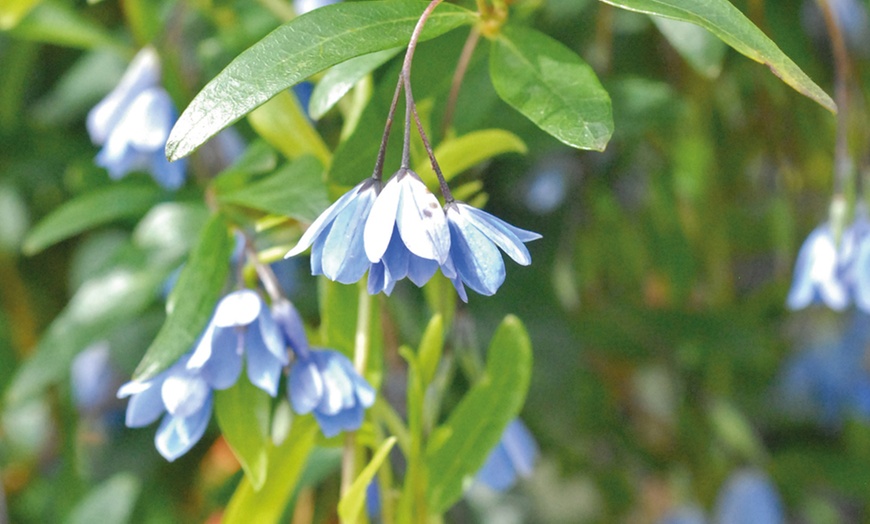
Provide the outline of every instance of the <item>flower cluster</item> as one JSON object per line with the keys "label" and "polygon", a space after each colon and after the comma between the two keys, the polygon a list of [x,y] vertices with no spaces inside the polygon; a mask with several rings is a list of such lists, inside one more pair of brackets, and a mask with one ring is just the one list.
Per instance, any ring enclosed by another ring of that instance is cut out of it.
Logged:
{"label": "flower cluster", "polygon": [[793,310],[805,308],[811,304],[820,302],[832,309],[839,311],[844,310],[854,301],[855,305],[865,311],[870,312],[870,219],[863,208],[859,208],[854,221],[837,238],[832,226],[827,223],[816,228],[808,237],[801,248],[796,263],[793,282],[786,301],[788,307]]}
{"label": "flower cluster", "polygon": [[439,268],[453,283],[460,297],[467,302],[466,286],[483,295],[493,295],[505,280],[505,266],[498,247],[520,265],[530,265],[531,258],[524,243],[539,238],[538,234],[517,228],[488,213],[461,202],[451,200],[443,207],[414,171],[402,167],[384,186],[376,177],[368,178],[340,198],[314,221],[287,257],[295,256],[311,247],[311,270],[314,275],[323,275],[332,280],[347,284],[359,281],[368,270],[368,290],[372,295],[382,291],[389,295],[398,281],[407,277],[417,286],[423,286]]}
{"label": "flower cluster", "polygon": [[[766,475],[756,470],[746,469],[733,473],[719,492],[711,522],[722,524],[780,524],[786,521],[781,500],[775,488]],[[659,524],[703,524],[707,521],[702,510],[694,506],[683,506],[672,511],[659,521]]]}
{"label": "flower cluster", "polygon": [[107,169],[111,178],[119,179],[136,170],[147,170],[161,186],[173,190],[180,188],[185,180],[185,161],[169,162],[164,153],[166,142],[177,115],[170,96],[160,84],[160,62],[156,51],[150,47],[145,47],[137,54],[117,86],[88,113],[87,128],[92,141],[102,147],[95,160],[98,165]]}
{"label": "flower cluster", "polygon": [[[340,432],[358,429],[362,422],[364,410],[374,404],[374,389],[354,369],[346,357],[336,351],[309,349],[301,319],[293,306],[286,300],[276,300],[271,310],[255,291],[244,289],[229,294],[219,302],[212,318],[194,349],[168,369],[148,380],[127,382],[117,393],[120,398],[130,397],[126,418],[127,427],[147,426],[164,415],[154,441],[158,450],[170,462],[185,453],[204,435],[211,414],[213,391],[229,388],[238,381],[244,363],[249,381],[273,397],[277,396],[284,369],[290,365],[287,393],[294,408],[300,414],[313,412],[325,436],[332,437]],[[288,346],[297,358],[291,365],[287,351]]]}

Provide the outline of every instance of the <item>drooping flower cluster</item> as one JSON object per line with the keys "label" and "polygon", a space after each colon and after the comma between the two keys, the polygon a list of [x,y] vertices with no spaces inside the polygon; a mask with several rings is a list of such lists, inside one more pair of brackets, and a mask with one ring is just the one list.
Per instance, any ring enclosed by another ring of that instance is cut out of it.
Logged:
{"label": "drooping flower cluster", "polygon": [[786,301],[788,307],[794,310],[804,308],[812,304],[820,302],[832,309],[841,311],[853,304],[865,311],[870,312],[870,220],[865,209],[859,207],[854,220],[837,239],[833,227],[828,223],[823,224],[815,229],[808,237],[801,248],[796,263],[793,282]]}
{"label": "drooping flower cluster", "polygon": [[186,162],[182,160],[170,163],[163,152],[171,129],[178,116],[170,96],[160,84],[160,62],[156,51],[150,47],[145,47],[137,54],[117,86],[88,113],[87,128],[92,141],[102,147],[95,160],[98,165],[107,169],[111,178],[119,179],[136,170],[148,171],[161,186],[173,190],[180,188],[184,183]]}
{"label": "drooping flower cluster", "polygon": [[[253,384],[273,397],[277,396],[284,369],[290,364],[288,395],[291,403],[299,414],[313,412],[325,436],[334,436],[340,432],[358,429],[362,422],[364,411],[374,403],[375,392],[340,353],[330,350],[309,349],[301,319],[293,306],[286,300],[276,300],[271,310],[255,291],[244,289],[229,294],[219,302],[212,318],[194,349],[168,369],[148,380],[127,382],[117,393],[120,398],[130,397],[125,424],[130,427],[143,427],[164,416],[154,440],[158,451],[171,462],[185,453],[204,435],[211,414],[213,391],[227,389],[237,382],[244,363],[248,378]],[[296,359],[291,365],[287,350],[288,346],[295,353]]]}
{"label": "drooping flower cluster", "polygon": [[521,265],[531,264],[531,258],[524,243],[539,238],[538,234],[514,227],[488,213],[463,203],[451,200],[443,207],[414,171],[402,167],[381,189],[381,181],[373,177],[365,180],[340,198],[314,221],[287,257],[295,256],[312,246],[311,272],[345,284],[356,282],[368,271],[368,290],[372,295],[382,291],[389,295],[398,281],[407,277],[417,286],[423,286],[439,268],[453,283],[460,297],[467,302],[466,286],[483,295],[493,295],[505,280],[505,266],[498,247]]}
{"label": "drooping flower cluster", "polygon": [[[775,487],[763,472],[752,469],[738,470],[730,476],[718,494],[711,522],[719,524],[781,524],[786,521],[782,504]],[[675,509],[658,521],[658,524],[704,524],[708,522],[702,510],[695,506],[683,506]]]}

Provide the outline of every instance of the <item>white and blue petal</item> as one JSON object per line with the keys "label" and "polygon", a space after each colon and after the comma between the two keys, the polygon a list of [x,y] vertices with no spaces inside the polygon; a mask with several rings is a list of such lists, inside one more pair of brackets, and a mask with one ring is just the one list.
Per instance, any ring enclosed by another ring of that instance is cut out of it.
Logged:
{"label": "white and blue petal", "polygon": [[201,439],[208,425],[212,409],[212,395],[210,394],[203,403],[199,410],[186,417],[179,417],[166,414],[155,436],[155,445],[160,454],[169,461],[173,461],[187,452]]}
{"label": "white and blue petal", "polygon": [[188,368],[199,372],[213,389],[223,390],[232,386],[237,381],[242,369],[242,354],[244,350],[244,328],[228,327],[218,327],[210,324],[188,364]]}
{"label": "white and blue petal", "polygon": [[335,218],[330,229],[327,234],[321,255],[321,265],[324,275],[331,280],[346,284],[350,284],[359,281],[368,269],[370,264],[364,249],[363,231],[370,211],[375,200],[375,195],[373,191],[365,191],[347,205]]}
{"label": "white and blue petal", "polygon": [[117,395],[120,398],[130,397],[127,407],[125,421],[126,426],[132,428],[144,427],[156,421],[165,410],[161,394],[161,387],[164,376],[160,375],[151,380],[142,382],[135,381],[129,382],[120,388]]}
{"label": "white and blue petal", "polygon": [[288,382],[288,396],[295,411],[300,414],[306,414],[312,411],[319,405],[324,394],[324,383],[317,365],[312,359],[300,359],[292,366]]}
{"label": "white and blue petal", "polygon": [[448,209],[449,225],[451,236],[451,260],[458,276],[462,282],[478,293],[485,295],[493,295],[505,280],[505,267],[501,255],[493,242],[483,233],[473,225],[467,221],[463,215],[450,206]]}
{"label": "white and blue petal", "polygon": [[444,211],[437,199],[416,174],[408,169],[397,174],[398,182],[401,186],[401,198],[396,221],[402,240],[410,252],[422,258],[433,260],[443,263],[448,256],[451,239],[447,227]]}
{"label": "white and blue petal", "polygon": [[725,524],[780,524],[784,522],[784,515],[781,502],[778,493],[768,478],[760,472],[752,470],[743,470],[731,475],[724,487],[720,490],[715,509],[714,522]]}
{"label": "white and blue petal", "polygon": [[309,346],[301,317],[295,307],[287,299],[280,299],[273,302],[272,307],[272,315],[284,339],[284,343],[288,346],[295,352],[303,354],[307,354],[309,350]]}
{"label": "white and blue petal", "polygon": [[256,386],[266,392],[273,397],[277,395],[280,379],[284,365],[273,353],[266,349],[264,345],[249,345],[246,350],[247,374],[250,381]]}
{"label": "white and blue petal", "polygon": [[211,390],[205,380],[198,374],[184,368],[176,368],[163,382],[160,388],[162,400],[167,412],[173,417],[186,418],[200,411],[206,401],[211,395]]}
{"label": "white and blue petal", "polygon": [[364,409],[360,404],[356,404],[348,409],[343,410],[333,415],[326,414],[315,410],[314,415],[324,435],[329,438],[337,435],[343,431],[353,431],[359,428],[362,424],[364,417]]}
{"label": "white and blue petal", "polygon": [[822,225],[814,230],[805,241],[798,255],[793,282],[786,301],[787,305],[790,309],[802,309],[819,299],[832,309],[844,310],[849,305],[849,295],[846,283],[842,278],[841,270],[844,257],[829,225]]}
{"label": "white and blue petal", "polygon": [[482,232],[517,263],[525,266],[531,264],[531,257],[523,242],[529,241],[541,238],[539,234],[517,228],[486,212],[463,203],[456,203],[456,208],[468,221]]}

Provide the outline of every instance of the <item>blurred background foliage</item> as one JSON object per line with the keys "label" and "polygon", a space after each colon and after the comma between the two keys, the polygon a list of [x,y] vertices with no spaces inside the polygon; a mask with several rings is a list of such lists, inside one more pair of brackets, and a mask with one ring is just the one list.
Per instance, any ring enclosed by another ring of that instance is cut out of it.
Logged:
{"label": "blurred background foliage", "polygon": [[[815,307],[792,314],[783,306],[797,250],[810,230],[826,218],[831,192],[835,118],[786,86],[765,69],[710,39],[590,0],[527,0],[512,9],[589,60],[612,97],[616,131],[605,153],[578,152],[558,143],[497,100],[489,83],[486,60],[473,60],[461,93],[454,126],[458,135],[480,128],[503,128],[522,138],[529,152],[502,156],[461,175],[466,180],[482,179],[491,212],[545,237],[530,246],[535,263],[527,269],[511,265],[506,283],[495,297],[474,297],[456,319],[453,344],[483,345],[505,314],[516,313],[529,329],[536,354],[532,385],[522,417],[540,443],[543,455],[533,476],[505,495],[473,492],[450,515],[456,522],[655,522],[673,508],[691,504],[710,510],[726,477],[747,465],[766,471],[774,481],[792,522],[861,522],[870,517],[870,400],[849,389],[845,374],[866,374],[867,316]],[[178,195],[160,194],[161,205],[33,254],[22,251],[27,230],[61,203],[112,182],[92,161],[96,151],[84,130],[84,116],[116,83],[136,49],[152,41],[163,57],[165,82],[180,108],[234,57],[294,13],[284,0],[137,0],[92,2],[13,0],[0,10],[0,353],[0,468],[7,515],[15,522],[128,522],[204,521],[217,518],[242,474],[216,430],[176,464],[168,464],[153,451],[150,432],[123,428],[123,405],[111,395],[127,378],[163,320],[160,286],[186,254],[203,219],[201,197],[191,184]],[[832,60],[823,23],[813,1],[739,0],[734,2],[818,83],[832,93]],[[420,97],[432,100],[431,119],[441,119],[451,76],[466,28],[422,45],[414,68]],[[75,378],[74,356],[100,339],[112,344],[111,365],[93,398],[108,399],[90,405]],[[396,328],[416,340],[428,321],[418,291],[400,286],[388,306]],[[847,30],[855,70],[860,74],[870,56],[866,2],[846,2],[856,28]],[[316,319],[316,283],[292,263],[283,275],[306,318]],[[849,105],[853,159],[867,169],[867,116],[860,95]],[[332,111],[316,124],[331,148],[339,139],[340,117]],[[57,355],[19,373],[39,342],[58,345]],[[393,75],[379,72],[373,78],[375,97],[392,92]],[[789,371],[808,354],[815,358],[802,375]],[[191,170],[201,182],[207,174],[202,154]],[[235,127],[250,142],[257,135],[245,121]],[[699,38],[680,50],[679,38]],[[404,383],[387,378],[386,389]]]}

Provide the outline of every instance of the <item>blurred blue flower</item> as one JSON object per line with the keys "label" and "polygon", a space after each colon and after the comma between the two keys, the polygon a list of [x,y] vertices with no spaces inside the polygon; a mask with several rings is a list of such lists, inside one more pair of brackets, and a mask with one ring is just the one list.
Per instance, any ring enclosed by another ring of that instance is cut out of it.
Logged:
{"label": "blurred blue flower", "polygon": [[505,491],[511,488],[516,482],[518,478],[526,478],[531,476],[535,464],[539,456],[539,448],[531,433],[519,419],[514,419],[506,428],[497,446],[490,452],[485,463],[475,476],[477,481],[497,491]]}
{"label": "blurred blue flower", "polygon": [[812,231],[801,248],[796,263],[793,282],[786,301],[790,309],[801,309],[820,301],[832,309],[839,311],[845,309],[850,303],[850,271],[854,251],[855,231],[850,227],[844,231],[838,243],[829,224],[824,224]]}
{"label": "blurred blue flower", "polygon": [[97,414],[113,402],[115,388],[120,382],[118,373],[111,360],[110,349],[108,342],[102,341],[89,346],[80,352],[74,359],[71,366],[71,384],[72,396],[76,406],[81,412]]}
{"label": "blurred blue flower", "polygon": [[342,0],[293,0],[293,4],[294,10],[297,15],[302,15],[308,12],[322,7],[340,2]]}
{"label": "blurred blue flower", "polygon": [[493,295],[505,280],[505,266],[501,255],[497,249],[500,248],[517,263],[528,266],[531,262],[531,257],[524,243],[540,238],[539,234],[517,228],[488,213],[461,202],[452,202],[446,205],[446,216],[450,234],[450,261],[441,267],[447,278],[451,278],[461,298],[467,302],[467,297],[464,285],[483,295]]}
{"label": "blurred blue flower", "polygon": [[238,379],[242,366],[242,353],[246,355],[248,377],[252,383],[272,396],[276,396],[283,367],[289,363],[283,335],[265,303],[255,291],[244,289],[228,294],[218,303],[214,315],[202,336],[187,364],[188,368],[199,373],[211,388],[221,390],[232,386]]}
{"label": "blurred blue flower", "polygon": [[118,398],[130,397],[126,414],[126,426],[133,428],[143,427],[152,423],[164,415],[155,437],[156,448],[167,460],[173,461],[191,449],[203,435],[207,427],[212,412],[212,390],[202,376],[197,372],[188,368],[189,352],[171,367],[153,378],[145,381],[132,381],[124,384],[117,393]]}
{"label": "blurred blue flower", "polygon": [[331,280],[346,284],[355,283],[361,279],[370,266],[363,243],[363,229],[380,189],[381,182],[373,178],[368,178],[338,199],[313,222],[302,236],[297,244],[284,258],[292,257],[311,247],[311,270],[313,275],[324,275]]}
{"label": "blurred blue flower", "polygon": [[705,524],[706,520],[705,516],[702,510],[694,506],[682,506],[670,512],[657,522],[660,524]]}
{"label": "blurred blue flower", "polygon": [[718,524],[781,524],[785,519],[781,501],[775,487],[767,476],[756,470],[741,470],[732,474],[721,489],[717,498],[714,515],[714,521]]}
{"label": "blurred blue flower", "polygon": [[168,94],[160,85],[160,65],[156,50],[147,46],[138,53],[114,90],[90,111],[87,118],[87,128],[93,142],[102,147],[95,160],[98,165],[107,169],[111,178],[120,179],[135,170],[146,170],[163,187],[174,190],[182,186],[184,182],[185,161],[170,163],[164,155],[165,144],[177,116],[174,106]]}
{"label": "blurred blue flower", "polygon": [[[444,211],[436,197],[428,189],[416,173],[403,167],[386,184],[373,205],[366,224],[364,234],[366,255],[373,264],[384,260],[387,271],[391,269],[389,261],[410,260],[411,255],[443,265],[449,256],[450,236]],[[401,274],[404,264],[396,262],[394,264],[396,274]]]}
{"label": "blurred blue flower", "polygon": [[288,396],[295,411],[300,414],[313,413],[325,437],[332,437],[343,431],[352,431],[358,429],[363,421],[365,409],[373,405],[375,398],[375,391],[354,369],[349,359],[337,350],[314,350],[296,352],[297,359],[291,367],[288,385]]}

